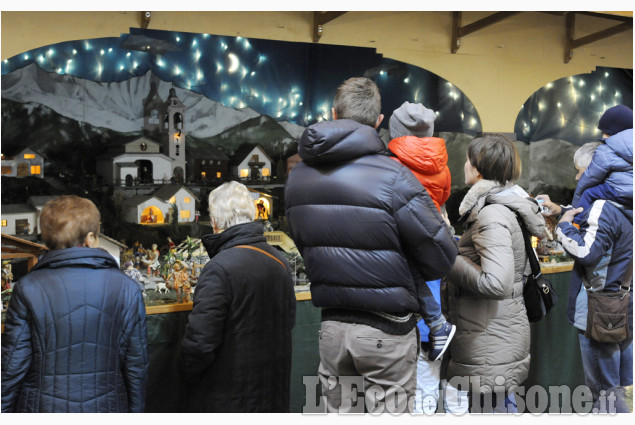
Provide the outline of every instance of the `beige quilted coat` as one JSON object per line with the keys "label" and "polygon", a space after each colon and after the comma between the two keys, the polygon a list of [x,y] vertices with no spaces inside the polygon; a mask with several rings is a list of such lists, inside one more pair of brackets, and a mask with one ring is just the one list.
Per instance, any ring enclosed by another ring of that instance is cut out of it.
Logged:
{"label": "beige quilted coat", "polygon": [[450,346],[451,357],[448,367],[448,379],[457,376],[479,377],[483,392],[492,391],[494,385],[504,385],[507,390],[515,388],[527,378],[530,361],[530,330],[522,295],[524,278],[530,272],[521,231],[513,211],[517,212],[531,234],[535,236],[544,237],[545,223],[538,206],[520,187],[508,185],[504,188],[491,181],[481,180],[470,189],[459,210],[466,218],[466,229],[459,242],[460,253],[448,277],[450,321],[457,325],[457,332]]}

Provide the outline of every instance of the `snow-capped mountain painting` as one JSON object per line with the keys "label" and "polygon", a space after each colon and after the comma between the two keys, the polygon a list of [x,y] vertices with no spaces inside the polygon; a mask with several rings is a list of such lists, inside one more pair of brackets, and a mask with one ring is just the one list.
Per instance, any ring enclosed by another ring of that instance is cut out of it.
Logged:
{"label": "snow-capped mountain painting", "polygon": [[[45,72],[36,64],[31,64],[2,77],[2,98],[24,104],[43,105],[61,115],[79,122],[86,123],[92,126],[109,129],[121,133],[141,132],[143,125],[143,101],[150,92],[152,83],[156,84],[158,95],[163,99],[167,99],[172,84],[161,80],[149,71],[141,77],[134,77],[121,82],[102,83],[67,75]],[[236,109],[227,107],[190,90],[175,87],[177,96],[186,107],[185,118],[188,134],[196,138],[207,138],[215,136],[250,119],[261,116],[251,108]],[[299,138],[304,128],[293,123],[280,123],[292,138]]]}
{"label": "snow-capped mountain painting", "polygon": [[[280,160],[296,152],[298,142],[305,128],[289,122],[279,122],[250,108],[234,109],[192,91],[180,88],[162,80],[150,71],[141,76],[118,82],[97,82],[67,75],[45,72],[35,63],[2,76],[2,132],[3,151],[29,146],[45,155],[50,162],[76,169],[76,175],[90,174],[94,169],[94,158],[107,152],[110,145],[123,143],[144,133],[144,102],[150,98],[151,90],[155,90],[160,102],[165,102],[171,88],[175,89],[177,97],[186,107],[184,120],[187,130],[187,145],[192,150],[212,145],[220,148],[230,159],[242,144],[260,144],[274,160]],[[570,167],[532,166],[538,163],[569,163],[576,146],[564,140],[550,139],[543,142],[528,144],[517,142],[525,165],[520,183],[534,192],[547,184],[569,188],[576,186]],[[462,170],[466,145],[472,137],[467,134],[446,132],[441,135],[446,138],[454,187],[463,187]]]}

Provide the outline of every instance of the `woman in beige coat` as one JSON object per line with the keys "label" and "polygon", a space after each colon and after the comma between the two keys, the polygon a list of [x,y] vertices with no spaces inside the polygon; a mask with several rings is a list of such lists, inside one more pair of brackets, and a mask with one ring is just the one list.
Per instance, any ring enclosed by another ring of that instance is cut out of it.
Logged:
{"label": "woman in beige coat", "polygon": [[501,134],[487,134],[470,141],[467,150],[467,160],[464,167],[465,181],[471,187],[458,209],[466,230],[459,242],[460,253],[448,277],[449,304],[451,321],[457,325],[457,331],[450,347],[451,357],[448,367],[448,383],[453,386],[471,379],[469,388],[458,388],[471,392],[471,411],[493,411],[516,412],[513,390],[527,378],[530,361],[530,330],[522,294],[525,278],[530,272],[522,232],[516,217],[524,222],[530,234],[544,237],[545,223],[537,203],[521,188],[513,183],[521,175],[521,162],[514,143]]}

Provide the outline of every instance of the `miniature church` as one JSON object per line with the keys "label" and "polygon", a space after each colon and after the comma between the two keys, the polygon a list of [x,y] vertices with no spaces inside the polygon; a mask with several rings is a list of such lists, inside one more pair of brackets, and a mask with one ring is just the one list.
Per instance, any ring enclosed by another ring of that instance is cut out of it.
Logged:
{"label": "miniature church", "polygon": [[[153,82],[149,95],[144,101],[144,132],[167,142],[167,155],[161,152],[164,144],[144,136],[133,139],[112,147],[107,155],[97,159],[96,172],[102,176],[107,183],[116,186],[135,186],[139,184],[150,184],[183,183],[186,179],[186,156],[185,141],[187,132],[185,126],[185,105],[178,99],[175,88],[171,88],[166,103],[161,100]],[[162,123],[158,117],[164,116]]]}

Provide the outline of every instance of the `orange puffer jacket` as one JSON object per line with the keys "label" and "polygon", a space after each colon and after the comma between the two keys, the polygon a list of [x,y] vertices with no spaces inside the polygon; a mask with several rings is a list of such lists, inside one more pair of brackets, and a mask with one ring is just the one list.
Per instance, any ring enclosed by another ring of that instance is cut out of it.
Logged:
{"label": "orange puffer jacket", "polygon": [[445,203],[449,197],[451,186],[451,175],[447,164],[448,160],[448,156],[444,139],[435,137],[420,138],[413,136],[405,136],[394,139],[388,144],[388,148],[396,157],[392,158],[409,168],[422,185],[426,188],[436,207],[440,210],[441,205]]}

